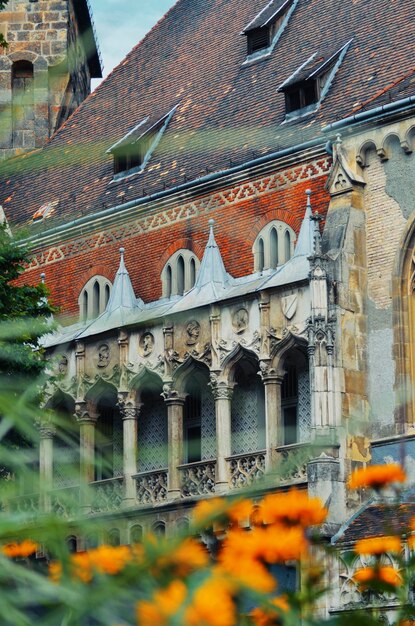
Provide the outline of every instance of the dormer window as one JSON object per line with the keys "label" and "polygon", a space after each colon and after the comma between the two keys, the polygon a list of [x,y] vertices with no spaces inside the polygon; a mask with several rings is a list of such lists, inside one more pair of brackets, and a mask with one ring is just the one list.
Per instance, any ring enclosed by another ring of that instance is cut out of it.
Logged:
{"label": "dormer window", "polygon": [[306,81],[296,84],[290,89],[285,92],[286,112],[289,113],[311,106],[319,101],[319,86],[317,81],[313,80],[309,82]]}
{"label": "dormer window", "polygon": [[149,118],[145,118],[119,141],[110,148],[107,152],[113,155],[114,159],[114,180],[137,173],[143,170],[160,140],[177,106],[166,115],[144,130]]}
{"label": "dormer window", "polygon": [[268,56],[271,53],[284,29],[298,1],[299,0],[272,0],[265,7],[248,25],[241,33],[247,37],[247,58],[245,62],[251,61],[264,56]]}
{"label": "dormer window", "polygon": [[310,113],[316,110],[325,97],[329,89],[335,75],[344,57],[352,40],[333,53],[319,54],[315,53],[302,65],[279,87],[278,91],[285,93],[286,117],[287,120]]}

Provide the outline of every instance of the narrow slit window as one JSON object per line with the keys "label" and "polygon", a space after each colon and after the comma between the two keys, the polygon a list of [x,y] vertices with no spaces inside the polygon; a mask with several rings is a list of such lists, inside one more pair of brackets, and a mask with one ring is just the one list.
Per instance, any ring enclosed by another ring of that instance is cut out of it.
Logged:
{"label": "narrow slit window", "polygon": [[258,250],[258,271],[261,272],[264,270],[265,263],[264,242],[262,238],[259,239]]}
{"label": "narrow slit window", "polygon": [[168,265],[166,271],[166,298],[170,298],[172,294],[172,270],[170,265]]}
{"label": "narrow slit window", "polygon": [[100,293],[100,287],[98,282],[97,281],[94,283],[92,296],[93,298],[93,308],[92,313],[94,318],[98,316],[99,315]]}
{"label": "narrow slit window", "polygon": [[274,269],[277,268],[278,264],[278,236],[277,232],[275,228],[272,228],[270,235],[270,267]]}
{"label": "narrow slit window", "polygon": [[291,257],[291,241],[290,234],[286,229],[284,236],[285,257],[285,261],[288,261]]}
{"label": "narrow slit window", "polygon": [[184,291],[185,279],[185,266],[183,257],[180,255],[177,261],[177,291],[179,295],[183,295]]}
{"label": "narrow slit window", "polygon": [[194,286],[196,278],[196,267],[195,260],[193,257],[190,261],[190,268],[189,287],[191,288]]}

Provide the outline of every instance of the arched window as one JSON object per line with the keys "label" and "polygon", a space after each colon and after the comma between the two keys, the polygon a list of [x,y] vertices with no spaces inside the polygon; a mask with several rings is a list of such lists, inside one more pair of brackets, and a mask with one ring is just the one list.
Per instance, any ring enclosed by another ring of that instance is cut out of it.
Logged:
{"label": "arched window", "polygon": [[33,108],[34,102],[34,76],[33,65],[30,61],[21,60],[13,63],[12,70],[12,116],[13,130],[12,141],[13,147],[35,147],[34,120],[34,112]]}
{"label": "arched window", "polygon": [[150,471],[159,470],[167,468],[168,462],[168,436],[167,413],[166,405],[161,395],[163,390],[161,382],[151,381],[145,387],[142,391],[140,397],[141,410],[140,415],[140,426],[138,429],[138,447],[139,451],[138,460],[138,468],[140,473]]}
{"label": "arched window", "polygon": [[165,297],[170,298],[172,294],[172,270],[170,264],[168,264],[166,270],[166,283],[165,292],[166,290]]}
{"label": "arched window", "polygon": [[153,533],[158,537],[163,537],[165,536],[166,528],[165,523],[161,521],[162,522],[158,522],[153,525]]}
{"label": "arched window", "polygon": [[270,232],[270,239],[269,237],[270,245],[270,252],[269,250],[270,258],[270,267],[274,269],[277,268],[279,260],[278,249],[278,235],[276,229],[273,227]]}
{"label": "arched window", "polygon": [[119,546],[121,542],[120,539],[120,532],[118,529],[114,528],[108,532],[107,539],[107,541],[108,545],[113,546]]}
{"label": "arched window", "polygon": [[285,262],[287,262],[291,257],[291,240],[290,233],[286,229],[284,236],[284,242]]}
{"label": "arched window", "polygon": [[104,312],[109,300],[111,294],[112,284],[105,276],[98,275],[91,278],[84,286],[79,296],[78,300],[80,315],[80,319],[84,321],[95,318],[99,315]]}
{"label": "arched window", "polygon": [[93,287],[92,293],[93,299],[93,307],[92,314],[93,318],[95,318],[99,315],[100,309],[100,287],[99,283],[95,280]]}
{"label": "arched window", "polygon": [[179,295],[183,295],[184,291],[185,279],[185,266],[183,257],[180,255],[177,260],[177,292]]}
{"label": "arched window", "polygon": [[264,242],[262,238],[263,237],[260,237],[258,243],[258,271],[261,272],[264,270],[265,262]]}
{"label": "arched window", "polygon": [[294,243],[296,236],[292,228],[282,221],[274,220],[268,224],[261,230],[256,239],[253,246],[254,262],[254,268],[256,272],[262,272],[269,269],[275,269],[282,265],[290,259],[294,250]]}
{"label": "arched window", "polygon": [[163,297],[169,298],[176,295],[182,295],[194,286],[198,270],[200,266],[199,260],[192,251],[184,249],[180,249],[171,256],[164,267],[161,275],[162,285]]}
{"label": "arched window", "polygon": [[77,540],[76,536],[70,536],[66,538],[66,542],[67,548],[69,553],[76,553],[77,551]]}
{"label": "arched window", "polygon": [[106,284],[104,289],[105,295],[105,307],[107,306],[110,296],[110,288],[109,284]]}
{"label": "arched window", "polygon": [[195,260],[196,259],[192,258],[190,260],[190,286],[193,287],[195,283],[196,277],[196,265]]}
{"label": "arched window", "polygon": [[130,543],[134,544],[135,543],[140,543],[142,540],[143,534],[143,530],[142,526],[138,525],[135,525],[131,527],[130,532]]}

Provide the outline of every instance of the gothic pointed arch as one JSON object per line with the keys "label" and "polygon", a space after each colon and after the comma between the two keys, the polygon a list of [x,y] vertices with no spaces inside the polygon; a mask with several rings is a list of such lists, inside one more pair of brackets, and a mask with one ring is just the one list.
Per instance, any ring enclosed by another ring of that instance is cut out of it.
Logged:
{"label": "gothic pointed arch", "polygon": [[47,411],[48,409],[55,410],[59,410],[63,407],[67,408],[71,407],[72,415],[75,410],[75,399],[72,395],[56,386],[54,393],[47,399],[44,407]]}
{"label": "gothic pointed arch", "polygon": [[176,370],[173,375],[173,388],[180,393],[184,393],[185,388],[188,378],[197,372],[205,372],[208,376],[209,372],[209,369],[207,365],[196,359],[190,354],[180,365]]}
{"label": "gothic pointed arch", "polygon": [[117,396],[117,390],[116,386],[102,378],[103,377],[98,377],[93,384],[86,393],[85,397],[85,401],[92,403],[98,402],[102,396],[107,395],[112,395]]}
{"label": "gothic pointed arch", "polygon": [[304,353],[306,350],[308,343],[305,337],[294,334],[289,330],[284,337],[279,341],[275,342],[270,351],[271,366],[277,373],[284,373],[284,361],[289,353],[293,350],[297,349]]}
{"label": "gothic pointed arch", "polygon": [[409,220],[398,247],[399,253],[396,259],[393,278],[393,317],[394,339],[394,356],[396,365],[395,388],[396,395],[395,410],[395,420],[398,430],[404,430],[405,426],[415,422],[415,395],[414,391],[415,373],[415,210]]}
{"label": "gothic pointed arch", "polygon": [[231,383],[233,382],[235,369],[236,366],[240,361],[245,359],[251,362],[257,366],[257,370],[259,371],[258,355],[253,351],[238,343],[233,349],[225,358],[222,364],[222,372],[227,381]]}
{"label": "gothic pointed arch", "polygon": [[137,374],[133,377],[129,383],[128,387],[130,391],[134,391],[139,392],[143,389],[150,385],[162,385],[163,381],[159,374],[144,365],[140,369]]}

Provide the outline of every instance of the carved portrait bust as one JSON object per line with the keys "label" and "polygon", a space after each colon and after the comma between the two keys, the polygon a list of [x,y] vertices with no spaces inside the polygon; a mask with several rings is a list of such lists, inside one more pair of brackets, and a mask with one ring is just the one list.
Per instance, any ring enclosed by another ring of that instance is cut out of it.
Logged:
{"label": "carved portrait bust", "polygon": [[105,368],[109,365],[110,359],[110,349],[108,344],[101,344],[98,349],[98,361],[97,366],[100,368]]}
{"label": "carved portrait bust", "polygon": [[153,352],[154,346],[154,337],[151,332],[146,331],[148,332],[143,333],[140,339],[140,344],[141,354],[144,356],[148,356]]}
{"label": "carved portrait bust", "polygon": [[240,334],[246,331],[249,323],[249,316],[248,312],[245,308],[241,308],[234,313],[232,318],[232,322],[233,328],[235,333]]}
{"label": "carved portrait bust", "polygon": [[189,345],[194,345],[198,342],[201,330],[200,325],[196,320],[192,320],[187,323],[186,328],[186,345],[191,346]]}
{"label": "carved portrait bust", "polygon": [[68,367],[68,359],[66,355],[61,355],[60,362],[59,360],[58,370],[60,374],[64,375],[67,373]]}

